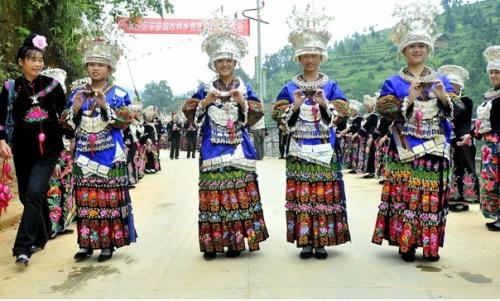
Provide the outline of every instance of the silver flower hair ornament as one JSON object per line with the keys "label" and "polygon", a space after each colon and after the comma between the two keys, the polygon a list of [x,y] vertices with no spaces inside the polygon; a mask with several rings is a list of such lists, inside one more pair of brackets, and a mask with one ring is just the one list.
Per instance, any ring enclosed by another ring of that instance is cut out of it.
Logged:
{"label": "silver flower hair ornament", "polygon": [[421,1],[417,2],[414,2],[407,5],[397,5],[393,14],[399,21],[393,28],[391,35],[392,40],[398,47],[398,58],[404,49],[408,46],[415,43],[425,43],[429,48],[429,54],[433,54],[435,40],[437,36],[437,25],[435,22],[435,18],[438,13],[438,8],[428,1]]}
{"label": "silver flower hair ornament", "polygon": [[306,54],[318,54],[322,56],[322,60],[327,60],[328,56],[327,45],[331,37],[328,27],[329,24],[334,18],[320,12],[314,12],[309,4],[304,11],[298,11],[294,8],[291,15],[287,20],[287,23],[291,30],[288,39],[294,50],[294,60],[298,61],[298,56]]}
{"label": "silver flower hair ornament", "polygon": [[247,41],[236,31],[236,17],[232,17],[224,14],[221,8],[213,13],[213,18],[205,21],[201,35],[205,38],[202,44],[202,50],[207,53],[210,59],[209,66],[214,71],[214,61],[221,59],[232,59],[238,62],[247,54]]}

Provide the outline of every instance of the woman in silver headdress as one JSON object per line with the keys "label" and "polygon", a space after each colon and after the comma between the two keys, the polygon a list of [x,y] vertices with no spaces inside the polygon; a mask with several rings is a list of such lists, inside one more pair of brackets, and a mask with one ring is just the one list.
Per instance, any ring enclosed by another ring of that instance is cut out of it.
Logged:
{"label": "woman in silver headdress", "polygon": [[385,179],[372,242],[380,245],[385,238],[391,245],[398,246],[400,255],[404,261],[411,262],[415,257],[415,252],[418,247],[423,247],[423,257],[429,261],[439,261],[439,248],[443,246],[449,193],[448,180],[451,174],[450,165],[450,139],[452,127],[447,118],[452,118],[453,113],[460,103],[453,101],[452,97],[458,100],[451,85],[445,76],[437,73],[425,65],[427,57],[431,54],[434,48],[435,24],[433,19],[436,11],[432,6],[421,6],[413,4],[396,11],[403,20],[395,26],[394,37],[398,47],[398,56],[404,56],[407,66],[384,82],[377,104],[379,113],[395,122],[390,129],[391,137],[385,172]]}
{"label": "woman in silver headdress", "polygon": [[327,44],[331,36],[326,27],[331,18],[310,11],[309,6],[305,13],[294,13],[290,23],[294,29],[288,36],[294,50],[294,58],[303,68],[303,73],[296,76],[284,86],[278,96],[275,108],[280,113],[272,115],[282,119],[291,135],[291,140],[286,165],[286,203],[287,241],[302,249],[299,258],[306,259],[315,256],[318,260],[327,258],[326,246],[341,245],[351,240],[347,221],[346,202],[341,170],[341,163],[337,146],[335,130],[332,126],[337,111],[347,115],[349,105],[338,85],[325,74],[319,72],[320,62],[327,60]]}
{"label": "woman in silver headdress", "polygon": [[477,107],[477,117],[473,134],[478,139],[480,139],[485,143],[481,150],[481,157],[482,161],[481,170],[480,203],[483,214],[486,217],[494,220],[485,224],[490,231],[500,231],[500,181],[499,177],[500,171],[500,73],[500,45],[489,46],[483,53],[488,63],[487,70],[492,87],[493,88],[485,93],[485,99],[482,104]]}
{"label": "woman in silver headdress", "polygon": [[193,119],[200,128],[202,139],[200,153],[199,210],[199,237],[200,251],[204,253],[204,258],[208,260],[215,258],[217,253],[224,253],[224,248],[227,247],[227,257],[237,257],[245,248],[245,237],[250,251],[259,250],[259,244],[268,238],[268,234],[264,218],[256,172],[256,151],[249,137],[246,127],[250,119],[249,105],[251,101],[259,101],[249,85],[235,75],[235,67],[246,52],[246,42],[234,28],[234,19],[216,13],[216,17],[205,25],[203,33],[205,37],[202,48],[210,57],[209,67],[218,74],[195,93],[186,103],[183,110],[190,123]]}
{"label": "woman in silver headdress", "polygon": [[74,193],[77,210],[77,220],[78,244],[80,248],[73,258],[78,261],[84,260],[93,254],[93,250],[100,249],[99,262],[110,259],[115,249],[128,245],[136,241],[136,234],[133,219],[131,201],[128,188],[129,182],[127,170],[127,160],[123,138],[121,130],[128,126],[132,119],[132,115],[128,107],[130,100],[127,92],[122,88],[110,82],[110,77],[115,68],[120,55],[119,48],[101,38],[84,42],[84,63],[91,82],[83,86],[76,87],[71,93],[71,105],[63,115],[67,126],[72,126],[76,128],[76,143],[75,162],[73,171],[75,179]]}

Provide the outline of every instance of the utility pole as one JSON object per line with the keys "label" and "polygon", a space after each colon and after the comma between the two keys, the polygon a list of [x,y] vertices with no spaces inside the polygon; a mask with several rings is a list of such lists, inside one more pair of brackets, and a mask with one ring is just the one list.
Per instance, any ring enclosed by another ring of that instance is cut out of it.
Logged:
{"label": "utility pole", "polygon": [[[257,64],[256,68],[257,78],[259,85],[259,96],[262,100],[263,103],[264,101],[264,87],[265,83],[263,82],[262,71],[262,66],[261,45],[261,22],[258,21],[257,23],[258,45]],[[261,6],[260,8],[259,0],[256,0],[257,6],[257,20],[260,20],[260,12]]]}
{"label": "utility pole", "polygon": [[[265,88],[265,81],[263,75],[262,64],[261,41],[261,23],[270,24],[260,18],[260,11],[264,6],[264,0],[262,0],[262,4],[259,3],[260,0],[256,0],[257,8],[253,9],[249,9],[242,11],[242,15],[247,18],[257,21],[257,31],[258,49],[256,61],[255,65],[255,71],[257,82],[259,86],[258,95],[262,101],[264,101],[266,89]],[[252,17],[245,14],[248,11],[257,11],[257,18]]]}

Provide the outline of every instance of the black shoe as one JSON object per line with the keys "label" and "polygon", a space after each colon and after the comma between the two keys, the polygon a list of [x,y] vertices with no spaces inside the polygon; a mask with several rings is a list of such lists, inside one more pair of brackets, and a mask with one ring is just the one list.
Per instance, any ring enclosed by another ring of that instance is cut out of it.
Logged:
{"label": "black shoe", "polygon": [[227,254],[226,254],[228,258],[234,258],[240,256],[241,252],[240,251],[228,250]]}
{"label": "black shoe", "polygon": [[44,247],[39,247],[41,246],[32,245],[34,246],[31,246],[30,250],[31,254],[33,254],[40,251],[44,249]]}
{"label": "black shoe", "polygon": [[453,204],[449,206],[449,210],[453,212],[456,212],[469,211],[469,207],[468,204],[464,204],[458,203],[457,204]]}
{"label": "black shoe", "polygon": [[25,254],[20,254],[16,256],[16,260],[15,261],[16,265],[27,267],[29,263],[29,257]]}
{"label": "black shoe", "polygon": [[205,260],[211,260],[216,258],[216,253],[214,252],[204,252],[203,256]]}
{"label": "black shoe", "polygon": [[59,235],[63,235],[72,234],[74,233],[74,230],[72,229],[65,229],[61,231],[57,234]]}
{"label": "black shoe", "polygon": [[91,249],[87,249],[87,251],[83,252],[79,251],[74,255],[74,259],[79,262],[84,260],[91,256],[93,254],[93,250]]}
{"label": "black shoe", "polygon": [[368,179],[373,178],[376,176],[372,173],[368,173],[366,174],[361,178],[363,178]]}
{"label": "black shoe", "polygon": [[500,220],[496,220],[495,222],[487,223],[486,224],[486,225],[488,229],[488,230],[493,231],[500,231]]}
{"label": "black shoe", "polygon": [[101,250],[101,254],[98,257],[97,261],[99,262],[103,262],[108,260],[112,258],[113,253],[114,249],[112,248],[111,247],[109,254],[103,254],[103,250]]}
{"label": "black shoe", "polygon": [[311,258],[313,254],[313,250],[312,246],[307,246],[303,248],[303,249],[300,253],[300,258],[303,259],[307,259]]}
{"label": "black shoe", "polygon": [[377,182],[380,184],[385,184],[385,179],[382,179]]}
{"label": "black shoe", "polygon": [[328,254],[324,248],[324,247],[320,248],[316,248],[315,250],[314,257],[318,259],[326,259],[328,256]]}
{"label": "black shoe", "polygon": [[436,262],[440,260],[440,256],[438,255],[434,256],[426,257],[424,255],[424,259],[425,259],[430,262]]}
{"label": "black shoe", "polygon": [[352,174],[357,174],[357,171],[355,170],[351,170],[347,173]]}
{"label": "black shoe", "polygon": [[415,259],[415,250],[411,250],[409,251],[404,253],[400,253],[402,260],[406,262],[413,262]]}

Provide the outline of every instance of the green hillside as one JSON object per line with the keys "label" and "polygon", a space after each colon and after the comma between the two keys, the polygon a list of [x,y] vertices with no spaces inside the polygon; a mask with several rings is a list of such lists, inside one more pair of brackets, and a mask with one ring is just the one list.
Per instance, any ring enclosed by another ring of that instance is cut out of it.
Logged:
{"label": "green hillside", "polygon": [[[470,80],[466,82],[466,93],[474,100],[476,105],[482,101],[482,95],[489,87],[489,81],[485,70],[486,66],[482,53],[486,47],[500,43],[500,0],[487,0],[470,4],[462,4],[460,0],[448,1],[450,6],[437,20],[440,32],[440,37],[436,46],[435,55],[427,62],[431,67],[436,68],[444,64],[456,64],[465,67],[470,73]],[[336,43],[329,51],[329,60],[322,65],[322,71],[337,81],[348,98],[361,99],[364,94],[372,94],[380,89],[384,79],[400,70],[404,65],[404,60],[398,61],[396,57],[396,47],[389,38],[390,29],[375,31],[371,27],[366,33],[362,34],[355,33],[341,42]],[[266,102],[274,101],[284,83],[301,70],[291,59],[293,52],[289,45],[276,53],[266,57],[265,67],[267,78],[267,89]],[[267,113],[266,122],[270,127],[275,124]],[[265,112],[270,112],[271,103],[267,103]]]}

